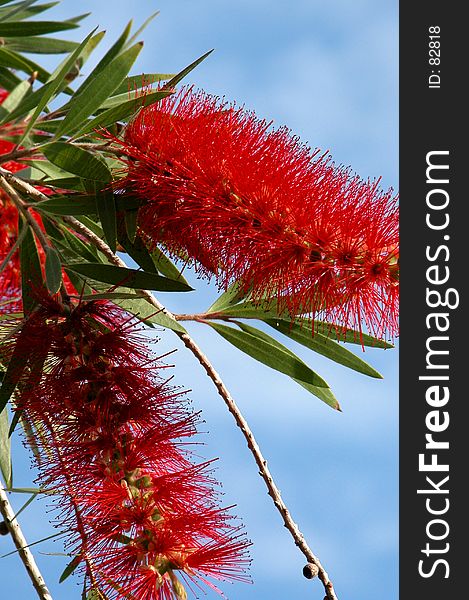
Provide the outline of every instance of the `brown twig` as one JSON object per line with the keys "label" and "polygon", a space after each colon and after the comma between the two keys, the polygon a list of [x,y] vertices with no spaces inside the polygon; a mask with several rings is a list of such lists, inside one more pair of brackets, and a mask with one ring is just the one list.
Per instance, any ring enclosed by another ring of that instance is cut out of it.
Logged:
{"label": "brown twig", "polygon": [[10,198],[17,208],[19,212],[23,215],[39,240],[44,250],[51,246],[47,238],[41,229],[38,223],[31,214],[28,209],[28,207],[7,180],[3,173],[4,170],[0,168],[0,185]]}
{"label": "brown twig", "polygon": [[52,600],[52,597],[38,568],[33,555],[30,550],[20,526],[16,520],[14,512],[2,483],[0,480],[0,512],[16,547],[19,555],[31,580],[39,598],[42,600]]}
{"label": "brown twig", "polygon": [[[267,461],[264,457],[248,423],[219,375],[204,353],[188,333],[172,330],[199,362],[213,383],[243,435],[259,469],[260,474],[274,503],[282,518],[285,526],[290,533],[295,543],[309,563],[317,567],[317,575],[324,587],[327,600],[338,600],[332,582],[317,556],[311,550],[298,526],[293,519],[285,503],[268,467]],[[63,220],[83,236],[107,257],[110,263],[122,267],[128,267],[109,247],[106,243],[78,220],[70,216],[63,216]],[[171,318],[175,318],[148,290],[140,290],[141,295],[156,309]],[[28,184],[18,179],[12,182],[34,197],[41,199],[47,198],[43,194]],[[306,566],[309,574],[313,571]],[[308,573],[304,575],[309,578]]]}

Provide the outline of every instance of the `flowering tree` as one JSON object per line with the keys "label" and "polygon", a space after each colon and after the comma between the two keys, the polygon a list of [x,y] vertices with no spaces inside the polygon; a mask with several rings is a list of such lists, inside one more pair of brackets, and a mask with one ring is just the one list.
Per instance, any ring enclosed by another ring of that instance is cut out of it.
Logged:
{"label": "flowering tree", "polygon": [[[248,580],[249,542],[238,519],[220,502],[210,460],[202,462],[191,452],[189,439],[196,434],[198,415],[189,410],[186,394],[172,384],[163,356],[152,356],[144,331],[156,325],[177,336],[205,370],[245,438],[267,489],[294,541],[306,559],[305,577],[321,579],[327,599],[337,599],[331,580],[290,515],[249,426],[217,371],[181,323],[192,320],[207,325],[240,351],[286,375],[336,411],[341,409],[328,383],[275,337],[251,324],[260,321],[281,335],[364,375],[380,377],[372,367],[346,348],[342,342],[385,348],[398,332],[398,200],[374,182],[364,181],[334,164],[329,156],[306,147],[285,128],[276,129],[249,111],[178,83],[208,55],[203,56],[177,74],[129,74],[142,47],[128,27],[79,86],[74,82],[104,33],[93,31],[80,44],[46,36],[77,27],[81,17],[62,22],[32,20],[50,5],[0,1],[0,362],[2,370],[0,393],[0,463],[5,485],[0,486],[1,532],[11,536],[40,599],[51,598],[5,493],[13,490],[9,438],[18,429],[38,468],[37,492],[49,495],[70,561],[61,579],[76,571],[83,575],[83,599],[133,598],[137,600],[184,599],[200,586],[217,590],[217,580]],[[193,292],[182,272],[187,266],[216,282],[221,293],[202,314],[172,314],[152,292]],[[67,55],[52,74],[27,57],[30,52]]]}

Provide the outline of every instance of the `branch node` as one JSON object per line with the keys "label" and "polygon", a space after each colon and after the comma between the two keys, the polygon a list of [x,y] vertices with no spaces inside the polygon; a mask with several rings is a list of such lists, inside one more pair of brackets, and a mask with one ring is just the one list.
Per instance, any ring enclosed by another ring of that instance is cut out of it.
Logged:
{"label": "branch node", "polygon": [[313,563],[308,563],[304,566],[303,571],[303,573],[304,577],[308,579],[312,579],[318,576],[319,572],[319,569],[317,565]]}

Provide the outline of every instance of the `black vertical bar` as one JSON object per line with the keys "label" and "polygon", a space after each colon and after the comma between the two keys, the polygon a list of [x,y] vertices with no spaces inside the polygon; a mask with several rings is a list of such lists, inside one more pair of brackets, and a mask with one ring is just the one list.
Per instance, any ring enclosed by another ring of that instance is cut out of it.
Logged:
{"label": "black vertical bar", "polygon": [[468,69],[468,30],[461,3],[428,0],[424,2],[400,2],[400,180],[401,202],[401,284],[400,391],[400,599],[438,600],[469,597],[465,576],[469,572],[467,529],[468,499],[465,490],[469,477],[467,465],[469,435],[467,378],[469,373],[467,290],[469,242],[468,213],[469,202],[467,178],[469,174],[468,127],[468,94],[463,91]]}

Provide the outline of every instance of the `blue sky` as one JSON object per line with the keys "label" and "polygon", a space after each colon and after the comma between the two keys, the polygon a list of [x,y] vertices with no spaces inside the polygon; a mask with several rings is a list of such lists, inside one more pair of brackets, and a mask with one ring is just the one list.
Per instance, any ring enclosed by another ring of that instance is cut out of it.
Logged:
{"label": "blue sky", "polygon": [[[141,37],[146,43],[133,72],[176,72],[212,47],[216,50],[187,80],[208,91],[242,103],[279,125],[286,124],[312,146],[330,150],[337,163],[349,165],[364,178],[382,177],[383,187],[397,186],[397,111],[398,9],[396,1],[332,0],[326,3],[312,0],[268,1],[179,0],[94,2],[65,0],[54,14],[69,16],[91,10],[94,14],[85,21],[83,35],[97,24],[106,29],[108,43],[118,35],[131,16],[139,25],[152,11],[162,11]],[[337,414],[285,377],[246,357],[199,324],[189,329],[216,366],[250,423],[295,520],[330,574],[340,600],[393,600],[397,598],[398,490],[397,454],[398,416],[397,381],[397,350],[367,350],[365,358],[384,375],[384,381],[372,380],[334,364],[303,348],[290,346],[331,384],[345,412]],[[159,332],[158,354],[175,347],[179,349],[173,356],[176,382],[189,389],[194,409],[204,411],[204,457],[219,456],[218,477],[223,483],[227,504],[236,503],[253,543],[253,585],[224,586],[230,600],[309,598],[321,600],[324,594],[319,582],[305,580],[301,574],[304,561],[274,509],[242,437],[205,374],[170,332]],[[36,554],[55,600],[79,598],[79,590],[71,579],[59,586],[58,578],[65,565],[65,558]],[[193,295],[164,295],[163,300],[174,313],[202,310],[212,302],[217,290],[212,285],[193,279],[198,289]],[[1,584],[4,597],[31,598],[35,596],[16,556],[0,560],[0,570],[11,576]],[[20,519],[30,541],[52,534],[41,501],[25,510]],[[17,453],[16,486],[29,483],[22,467],[30,463],[22,449]],[[60,542],[39,544],[39,552],[61,552]],[[8,550],[7,540],[1,538],[0,553]],[[27,498],[14,499],[17,506]]]}

